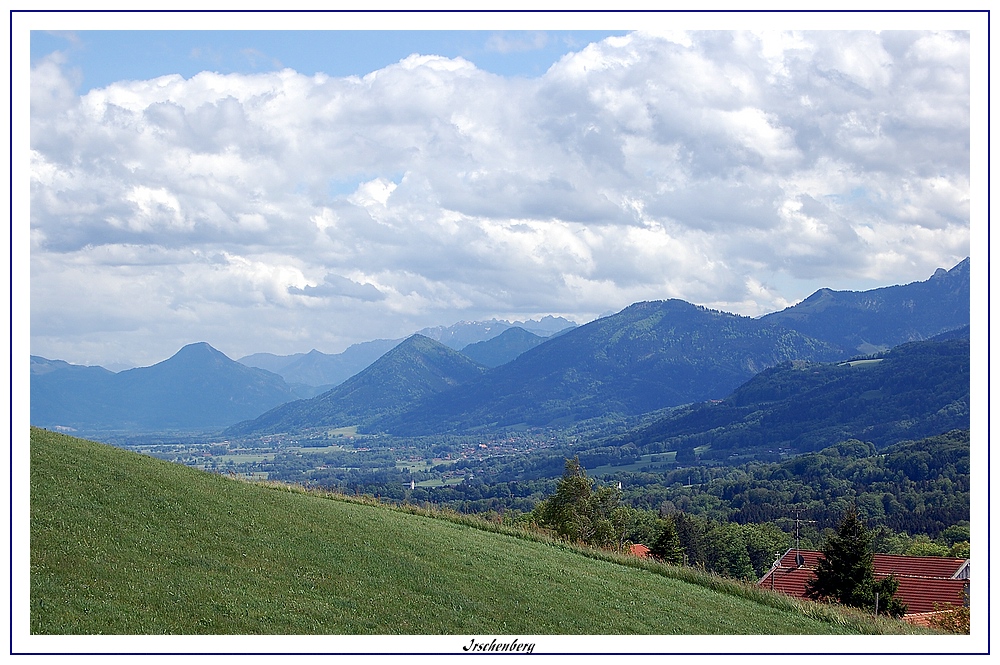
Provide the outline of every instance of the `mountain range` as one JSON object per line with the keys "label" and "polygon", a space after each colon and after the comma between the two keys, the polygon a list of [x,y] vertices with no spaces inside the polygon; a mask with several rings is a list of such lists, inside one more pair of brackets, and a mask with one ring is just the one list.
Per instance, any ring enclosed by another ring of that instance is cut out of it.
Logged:
{"label": "mountain range", "polygon": [[779,451],[798,453],[816,451],[852,438],[869,442],[879,448],[905,440],[914,440],[970,426],[970,353],[967,327],[964,335],[902,344],[872,359],[836,363],[786,362],[763,371],[733,391],[725,399],[689,404],[649,423],[616,436],[605,444],[612,447],[631,443],[644,453],[678,450],[678,455],[693,461],[695,448],[711,449],[701,457],[715,460],[752,453],[754,457],[779,456]]}
{"label": "mountain range", "polygon": [[304,427],[364,425],[379,418],[394,415],[418,402],[421,398],[467,383],[482,375],[486,368],[456,351],[423,335],[415,334],[393,348],[373,364],[335,388],[315,398],[297,401],[278,406],[250,422],[235,425],[227,430],[228,435],[255,434],[295,431]]}
{"label": "mountain range", "polygon": [[619,313],[579,327],[534,348],[459,389],[455,389],[426,398],[418,407],[391,419],[382,419],[373,425],[392,433],[431,433],[482,426],[553,425],[613,414],[633,415],[670,406],[723,396],[760,370],[783,361],[799,358],[834,359],[840,356],[838,350],[818,340],[750,318],[714,311],[678,300],[636,303]]}
{"label": "mountain range", "polygon": [[821,289],[796,305],[762,317],[763,321],[773,323],[834,344],[848,354],[867,354],[887,349],[906,342],[923,340],[969,322],[971,306],[970,295],[970,259],[966,258],[950,270],[939,268],[928,280],[902,285],[885,287],[861,292]]}
{"label": "mountain range", "polygon": [[[314,349],[309,352],[283,356],[267,353],[259,353],[239,358],[238,362],[279,374],[290,384],[317,387],[313,394],[318,394],[333,388],[364,369],[402,341],[402,339],[381,339],[355,344],[338,354],[326,354]],[[426,328],[415,333],[439,342],[453,349],[463,351],[471,346],[492,340],[511,330],[519,331],[539,340],[576,326],[563,317],[546,316],[541,319],[515,322],[493,319],[482,322],[461,322],[448,326]],[[506,350],[495,350],[492,344],[472,353],[479,353],[488,366],[495,366],[511,359],[531,346],[525,339],[505,337]]]}
{"label": "mountain range", "polygon": [[[542,319],[550,328],[563,327],[544,339],[508,322],[464,323],[432,331],[453,346],[420,334],[398,343],[379,339],[339,353],[341,364],[392,347],[350,378],[316,396],[315,376],[311,394],[302,391],[309,359],[321,360],[319,352],[286,358],[257,354],[244,360],[290,372],[298,364],[299,380],[290,382],[273,372],[241,365],[205,344],[191,345],[163,363],[116,374],[100,368],[88,368],[32,357],[32,424],[95,428],[226,427],[241,433],[292,432],[311,427],[359,425],[365,430],[404,434],[435,433],[497,426],[556,425],[610,415],[640,415],[672,406],[721,399],[764,370],[793,361],[830,362],[885,349],[903,342],[928,338],[969,324],[969,259],[947,271],[939,270],[927,281],[860,292],[818,291],[796,306],[756,319],[712,310],[678,300],[635,303],[618,313],[573,328],[564,320]],[[488,339],[465,344],[471,330]]]}
{"label": "mountain range", "polygon": [[463,321],[450,326],[425,328],[417,333],[457,350],[461,350],[472,344],[492,339],[512,328],[519,328],[540,337],[548,337],[575,327],[576,324],[562,317],[546,316],[538,320],[510,321],[494,319],[482,322],[469,322]]}
{"label": "mountain range", "polygon": [[237,363],[205,342],[186,345],[170,358],[154,365],[114,373],[99,367],[76,366],[35,356],[31,356],[31,423],[38,426],[69,428],[79,430],[138,430],[220,428],[240,420],[253,417],[277,405],[301,397],[279,375]]}
{"label": "mountain range", "polygon": [[340,354],[326,354],[314,349],[307,353],[294,354],[289,356],[282,356],[266,353],[259,353],[239,358],[238,362],[247,366],[260,368],[278,374],[289,384],[299,384],[320,388],[313,393],[318,394],[334,387],[361,371],[398,344],[401,340],[379,339],[352,345]]}

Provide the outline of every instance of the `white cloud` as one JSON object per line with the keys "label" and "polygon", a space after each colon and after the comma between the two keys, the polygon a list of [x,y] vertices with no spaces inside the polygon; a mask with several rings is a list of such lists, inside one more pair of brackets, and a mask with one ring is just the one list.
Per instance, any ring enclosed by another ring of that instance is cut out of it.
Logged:
{"label": "white cloud", "polygon": [[367,208],[386,208],[389,197],[396,188],[396,184],[383,178],[379,178],[368,182],[360,184],[354,195],[348,197],[348,201],[356,205]]}
{"label": "white cloud", "polygon": [[186,219],[179,200],[164,188],[155,189],[138,184],[125,194],[125,199],[134,205],[134,210],[124,219],[110,218],[112,226],[119,226],[134,231],[141,231],[152,230],[161,226],[169,229],[190,230],[193,225]]}
{"label": "white cloud", "polygon": [[321,298],[326,297],[345,297],[368,301],[375,301],[384,299],[385,295],[375,286],[367,282],[361,283],[332,273],[325,276],[323,283],[318,285],[307,285],[302,288],[294,286],[289,287],[289,293]]}
{"label": "white cloud", "polygon": [[73,335],[92,362],[103,347],[111,358],[150,362],[166,356],[163,347],[203,338],[235,356],[260,351],[339,350],[353,341],[406,334],[422,327],[503,314],[525,318],[552,313],[583,320],[642,299],[673,297],[757,315],[809,294],[788,291],[789,285],[821,283],[836,288],[921,279],[969,254],[969,46],[967,33],[692,32],[663,35],[637,33],[596,43],[564,57],[539,79],[507,79],[479,70],[468,61],[418,53],[359,79],[300,74],[290,69],[257,75],[200,74],[121,82],[79,97],[58,53],[40,61],[32,71],[31,200],[33,353],[62,353],[73,362]]}
{"label": "white cloud", "polygon": [[57,114],[73,107],[77,101],[75,90],[78,73],[67,71],[64,65],[66,58],[63,53],[57,51],[44,58],[32,68],[31,76],[32,80],[30,101],[32,118],[47,117]]}

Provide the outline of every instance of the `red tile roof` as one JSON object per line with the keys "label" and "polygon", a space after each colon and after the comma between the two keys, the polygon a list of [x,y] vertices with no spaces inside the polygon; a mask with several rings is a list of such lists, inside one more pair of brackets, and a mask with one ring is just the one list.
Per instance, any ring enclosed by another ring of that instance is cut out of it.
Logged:
{"label": "red tile roof", "polygon": [[650,557],[649,556],[650,549],[646,546],[641,544],[632,544],[630,547],[630,553],[635,556],[642,558]]}
{"label": "red tile roof", "polygon": [[[967,560],[937,557],[917,557],[877,554],[873,558],[876,578],[883,578],[892,574],[900,581],[896,597],[907,605],[907,614],[930,612],[949,604],[957,607],[964,603],[964,592],[969,580],[955,578],[968,576]],[[758,583],[760,587],[773,589],[782,593],[802,598],[806,598],[806,583],[815,577],[814,570],[822,556],[822,552],[789,549],[776,564]],[[801,559],[799,564],[796,560],[797,554]]]}
{"label": "red tile roof", "polygon": [[[895,596],[907,605],[907,614],[923,613],[943,609],[945,605],[960,607],[964,604],[964,592],[967,587],[968,580],[956,579],[920,578],[900,576],[898,589]],[[876,577],[885,577],[885,575],[876,574]]]}
{"label": "red tile roof", "polygon": [[891,574],[917,577],[954,578],[967,563],[967,559],[926,556],[920,557],[882,554],[874,554],[874,567],[877,574]]}

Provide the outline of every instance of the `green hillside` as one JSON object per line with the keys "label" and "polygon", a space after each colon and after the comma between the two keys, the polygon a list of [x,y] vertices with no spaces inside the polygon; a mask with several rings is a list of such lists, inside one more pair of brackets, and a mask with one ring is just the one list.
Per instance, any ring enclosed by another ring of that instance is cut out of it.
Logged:
{"label": "green hillside", "polygon": [[781,449],[798,453],[814,451],[854,438],[873,443],[879,448],[908,439],[917,439],[969,427],[970,356],[968,338],[907,343],[884,354],[880,359],[847,363],[783,363],[760,373],[719,402],[706,402],[689,405],[643,427],[612,438],[610,444],[634,443],[641,451],[654,453],[664,450],[685,451],[692,460],[692,449],[709,445],[711,450],[702,453],[702,459],[725,459],[732,453],[761,455]]}
{"label": "green hillside", "polygon": [[511,361],[525,352],[545,342],[548,338],[540,336],[518,327],[508,329],[499,335],[488,340],[467,345],[461,349],[462,354],[489,368],[494,368]]}
{"label": "green hillside", "polygon": [[[31,429],[31,631],[40,634],[738,634],[896,632],[908,630],[897,622],[874,623],[820,606],[802,604],[683,569],[636,563],[632,566],[587,556],[574,549],[384,507],[238,481],[43,430]],[[684,576],[720,590],[682,581]]]}

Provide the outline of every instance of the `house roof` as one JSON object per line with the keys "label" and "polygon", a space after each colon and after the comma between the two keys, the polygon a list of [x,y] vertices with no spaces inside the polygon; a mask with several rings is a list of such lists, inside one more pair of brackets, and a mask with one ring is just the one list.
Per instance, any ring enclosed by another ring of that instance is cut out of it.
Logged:
{"label": "house roof", "polygon": [[630,547],[630,553],[635,556],[642,558],[648,557],[649,555],[650,549],[646,546],[642,544],[631,544]]}
{"label": "house roof", "polygon": [[[946,604],[955,607],[961,607],[965,601],[964,593],[967,588],[968,580],[957,579],[924,578],[906,577],[898,577],[899,585],[895,596],[907,605],[906,614],[912,614],[923,613],[943,609]],[[877,573],[875,577],[886,577]]]}
{"label": "house roof", "polygon": [[956,578],[962,569],[967,567],[968,559],[925,556],[920,557],[884,554],[874,554],[874,567],[877,574],[918,577],[945,578]]}
{"label": "house roof", "polygon": [[[896,595],[907,607],[907,614],[929,612],[939,609],[945,605],[962,606],[965,601],[964,593],[968,584],[968,560],[938,557],[916,557],[876,554],[873,561],[876,578],[884,578],[891,574],[900,581]],[[806,598],[806,583],[815,577],[814,571],[823,555],[817,551],[789,549],[757,584],[761,587],[773,589],[782,593],[802,598]]]}

